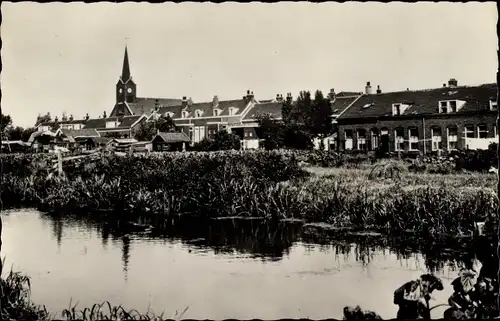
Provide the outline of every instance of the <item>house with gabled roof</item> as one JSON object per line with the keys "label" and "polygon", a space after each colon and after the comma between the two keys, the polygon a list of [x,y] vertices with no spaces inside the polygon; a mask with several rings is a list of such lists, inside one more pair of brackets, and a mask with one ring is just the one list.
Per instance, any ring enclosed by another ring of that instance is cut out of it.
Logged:
{"label": "house with gabled roof", "polygon": [[366,85],[364,94],[352,104],[337,119],[340,150],[352,150],[373,151],[380,147],[389,152],[430,153],[471,148],[472,142],[478,139],[490,140],[494,139],[498,140],[496,121],[497,117],[497,84],[486,84],[475,86],[458,86],[458,81],[452,78],[441,87],[424,90],[411,90],[383,93],[378,86],[376,93],[372,93],[370,82]]}

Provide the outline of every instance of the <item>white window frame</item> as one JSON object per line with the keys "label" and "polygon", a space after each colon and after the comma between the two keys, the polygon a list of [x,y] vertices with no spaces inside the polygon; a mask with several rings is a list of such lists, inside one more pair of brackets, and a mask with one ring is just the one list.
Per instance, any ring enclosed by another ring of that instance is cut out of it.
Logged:
{"label": "white window frame", "polygon": [[[414,127],[408,129],[409,143],[409,150],[412,151],[417,151],[419,150],[418,146],[419,140],[419,136],[418,128]],[[417,130],[417,136],[412,136],[411,133],[412,130]],[[417,148],[412,148],[412,144],[416,144],[415,143],[417,144]]]}
{"label": "white window frame", "polygon": [[[486,134],[485,135],[485,137],[482,137],[482,139],[484,139],[488,138],[488,133],[487,126],[484,124],[479,124],[477,127],[477,138],[481,138],[481,134],[482,133]],[[481,127],[484,127],[484,130],[481,130]]]}
{"label": "white window frame", "polygon": [[114,128],[119,127],[116,125],[118,125],[116,120],[112,120],[114,121],[106,121],[105,128]]}
{"label": "white window frame", "polygon": [[195,113],[195,117],[197,117],[197,118],[202,116],[203,112],[200,110],[196,110]]}
{"label": "white window frame", "polygon": [[[440,128],[432,127],[431,130],[431,142],[432,140],[431,150],[434,151],[442,150],[442,129]],[[437,129],[438,131],[439,129],[439,136],[435,135]]]}
{"label": "white window frame", "polygon": [[[447,150],[449,151],[458,149],[458,146],[456,148],[452,148],[450,147],[450,143],[454,143],[458,145],[458,127],[448,127],[447,130]],[[454,129],[456,131],[456,135],[450,136],[450,129]],[[453,139],[450,138],[453,137]]]}
{"label": "white window frame", "polygon": [[189,112],[187,111],[182,111],[182,118],[188,118],[189,114]]}
{"label": "white window frame", "polygon": [[373,129],[370,130],[371,148],[373,150],[375,150],[379,147],[380,143],[380,138],[381,136],[379,131],[378,130],[376,131]]}
{"label": "white window frame", "polygon": [[[366,130],[362,129],[358,129],[357,131],[356,129],[357,143],[357,150],[366,150],[367,145],[366,144]],[[360,137],[360,131],[364,131],[364,135],[365,134],[363,138]],[[361,143],[361,141],[363,146],[364,144],[364,148],[360,148]]]}
{"label": "white window frame", "polygon": [[[399,136],[397,135],[398,129],[395,129],[394,132],[395,151],[404,151],[404,129],[402,128],[398,128],[401,130],[403,135],[401,136]],[[399,149],[399,144],[403,144],[403,148],[401,149]]]}
{"label": "white window frame", "polygon": [[235,108],[234,107],[230,107],[228,111],[229,111],[229,115],[232,116],[235,114]]}
{"label": "white window frame", "polygon": [[[469,138],[475,138],[475,133],[474,126],[472,125],[467,125],[465,126],[464,127],[464,136],[466,139]],[[467,127],[472,127],[472,130],[469,131]],[[468,133],[469,135],[471,132],[472,136],[473,137],[468,137]]]}
{"label": "white window frame", "polygon": [[[458,105],[457,101],[453,100],[449,101],[448,102],[449,108],[448,112],[451,113],[457,112],[458,110]],[[455,110],[452,110],[452,104],[454,103]]]}
{"label": "white window frame", "polygon": [[[448,102],[446,101],[439,101],[438,112],[440,113],[448,113]],[[446,108],[444,109],[445,111],[443,112],[443,108]]]}
{"label": "white window frame", "polygon": [[221,110],[217,108],[216,107],[213,111],[213,116],[217,116],[216,117],[220,115]]}
{"label": "white window frame", "polygon": [[497,110],[497,100],[491,100],[489,101],[490,105],[490,110]]}
{"label": "white window frame", "polygon": [[[348,150],[352,150],[353,148],[353,131],[351,130],[346,130],[344,131],[345,143],[345,149]],[[351,134],[350,138],[348,138],[347,133],[350,132]],[[348,140],[350,143],[350,147],[348,147]]]}

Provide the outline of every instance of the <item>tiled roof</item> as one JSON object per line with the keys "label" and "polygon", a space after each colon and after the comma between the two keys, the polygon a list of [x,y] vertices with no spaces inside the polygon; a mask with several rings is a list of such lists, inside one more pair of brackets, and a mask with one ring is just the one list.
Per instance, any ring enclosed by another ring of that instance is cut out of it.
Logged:
{"label": "tiled roof", "polygon": [[182,111],[185,110],[189,112],[188,118],[196,118],[194,113],[198,110],[202,111],[201,117],[209,117],[214,116],[214,109],[216,108],[220,110],[218,116],[229,116],[229,108],[232,107],[236,108],[234,116],[240,115],[247,106],[246,100],[240,99],[239,100],[235,100],[219,101],[215,107],[213,102],[192,103],[187,105],[187,107],[182,106],[182,103],[178,105],[174,106],[163,107],[159,109],[158,113],[163,114],[167,112],[174,113],[173,119],[182,118]]}
{"label": "tiled roof", "polygon": [[257,116],[263,114],[271,114],[273,118],[281,119],[282,117],[282,109],[283,103],[277,102],[271,102],[267,103],[263,103],[257,104],[245,115],[244,120],[251,120],[256,119]]}
{"label": "tiled roof", "polygon": [[[94,119],[90,119],[88,120],[84,129],[105,129],[106,127],[106,122],[109,121],[114,121],[117,119],[120,124],[116,128],[124,129],[125,128],[129,128],[143,115],[138,115],[136,116],[130,116],[114,117]],[[113,128],[108,128],[111,129]]]}
{"label": "tiled roof", "polygon": [[360,95],[356,95],[358,96],[342,96],[340,97],[336,96],[336,98],[334,102],[331,106],[332,114],[336,115],[340,114],[354,102],[357,100]]}
{"label": "tiled roof", "polygon": [[159,132],[153,139],[153,141],[159,139],[166,143],[171,143],[188,142],[190,141],[189,137],[183,132]]}
{"label": "tiled roof", "polygon": [[[66,121],[58,120],[58,124],[60,125],[69,124],[85,124],[87,120],[83,119],[75,119],[73,120],[68,120]],[[49,122],[43,122],[38,124],[37,126],[53,126],[55,123],[55,121],[51,121]]]}
{"label": "tiled roof", "polygon": [[359,96],[363,94],[363,92],[348,92],[344,91],[342,92],[341,92],[335,95],[337,98],[340,97],[358,96]]}
{"label": "tiled roof", "polygon": [[75,130],[71,130],[63,129],[61,130],[64,135],[66,136],[70,136],[75,138],[78,137],[96,137],[100,136],[96,129],[92,128],[83,128],[85,129]]}
{"label": "tiled roof", "polygon": [[140,98],[138,97],[134,103],[128,103],[128,105],[134,114],[135,115],[141,115],[143,114],[150,115],[152,110],[155,108],[156,100],[158,100],[158,104],[160,107],[165,107],[181,105],[182,101],[181,99],[159,98]]}
{"label": "tiled roof", "polygon": [[399,103],[411,105],[404,113],[404,115],[416,115],[433,114],[438,113],[438,105],[440,100],[463,100],[467,102],[456,114],[468,112],[489,110],[489,100],[492,99],[496,100],[497,94],[497,84],[486,84],[484,85],[469,87],[465,86],[452,88],[448,87],[426,90],[393,92],[378,94],[364,95],[342,114],[338,119],[388,116],[392,114],[392,104]]}
{"label": "tiled roof", "polygon": [[29,144],[33,143],[36,138],[43,135],[48,135],[53,137],[56,135],[57,131],[36,131],[31,134],[29,140],[28,138],[28,142]]}

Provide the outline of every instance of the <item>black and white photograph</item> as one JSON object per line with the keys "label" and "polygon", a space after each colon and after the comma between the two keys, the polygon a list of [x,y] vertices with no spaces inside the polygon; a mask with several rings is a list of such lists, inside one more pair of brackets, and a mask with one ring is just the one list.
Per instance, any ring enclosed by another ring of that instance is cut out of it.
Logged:
{"label": "black and white photograph", "polygon": [[500,319],[499,275],[498,76],[499,64],[498,11],[496,2],[301,2],[177,2],[150,3],[146,2],[1,2],[0,237],[0,320],[249,320],[310,319],[363,320]]}

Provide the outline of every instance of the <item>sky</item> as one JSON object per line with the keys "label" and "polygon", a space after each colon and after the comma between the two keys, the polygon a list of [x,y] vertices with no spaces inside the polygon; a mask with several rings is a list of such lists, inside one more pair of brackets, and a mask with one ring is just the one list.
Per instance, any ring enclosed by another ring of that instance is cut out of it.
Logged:
{"label": "sky", "polygon": [[210,101],[216,94],[220,100],[238,99],[251,89],[257,99],[269,99],[291,92],[295,98],[301,90],[321,90],[326,94],[332,87],[337,91],[363,91],[368,80],[375,89],[378,84],[383,92],[441,87],[449,78],[456,78],[461,86],[496,82],[498,40],[496,34],[497,12],[495,2],[441,3],[302,3],[180,3],[151,4],[147,3],[14,3],[2,2],[2,71],[0,82],[2,93],[2,113],[11,115],[15,125],[26,127],[33,126],[38,114],[50,113],[60,118],[63,112],[80,119],[87,114],[96,119],[106,111],[109,115],[115,103],[115,86],[121,73],[125,44],[128,48],[131,72],[140,97],[176,98],[191,97],[195,102]]}

